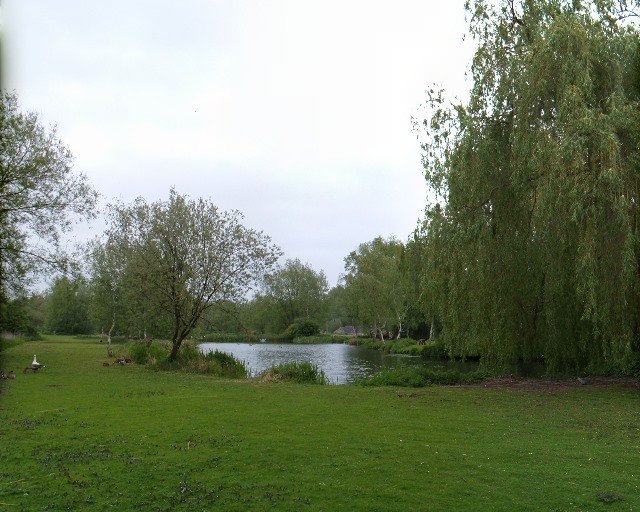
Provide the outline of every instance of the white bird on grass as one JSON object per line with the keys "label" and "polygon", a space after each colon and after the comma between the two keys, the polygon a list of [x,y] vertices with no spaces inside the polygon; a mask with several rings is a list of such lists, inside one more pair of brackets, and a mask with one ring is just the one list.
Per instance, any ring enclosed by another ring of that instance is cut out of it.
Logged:
{"label": "white bird on grass", "polygon": [[42,368],[45,368],[45,365],[40,364],[37,360],[36,355],[34,355],[33,361],[31,365],[26,367],[22,373],[26,373],[30,370],[34,372]]}

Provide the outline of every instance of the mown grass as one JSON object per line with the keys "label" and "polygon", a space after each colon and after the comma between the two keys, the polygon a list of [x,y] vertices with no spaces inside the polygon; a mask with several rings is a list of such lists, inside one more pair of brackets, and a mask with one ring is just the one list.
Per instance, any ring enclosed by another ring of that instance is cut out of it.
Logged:
{"label": "mown grass", "polygon": [[[640,392],[635,388],[579,386],[534,391],[477,387],[377,388],[354,386],[321,386],[228,379],[175,371],[151,371],[143,365],[104,366],[106,349],[95,341],[58,339],[9,347],[0,354],[4,370],[17,370],[17,379],[0,383],[0,511],[37,510],[254,511],[403,511],[412,510],[563,511],[624,511],[640,509]],[[35,352],[46,369],[25,375],[19,370],[30,363]]]}

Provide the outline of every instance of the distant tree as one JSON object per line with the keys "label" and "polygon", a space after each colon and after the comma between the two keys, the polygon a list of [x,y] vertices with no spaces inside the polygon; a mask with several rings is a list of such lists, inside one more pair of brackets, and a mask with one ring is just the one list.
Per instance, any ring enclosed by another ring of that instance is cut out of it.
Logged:
{"label": "distant tree", "polygon": [[357,250],[350,253],[345,259],[345,270],[344,279],[349,308],[356,313],[362,325],[370,327],[384,341],[385,333],[395,327],[398,338],[406,329],[406,320],[409,309],[409,290],[407,284],[407,272],[403,264],[404,244],[392,238],[386,240],[379,237],[368,243],[360,244]]}
{"label": "distant tree", "polygon": [[334,330],[344,326],[357,324],[357,315],[349,310],[347,300],[345,287],[340,284],[330,289],[327,295],[327,330],[332,333]]}
{"label": "distant tree", "polygon": [[81,334],[88,334],[92,332],[92,326],[90,322],[88,310],[89,302],[89,291],[84,279],[80,278],[73,280],[63,275],[54,281],[47,299],[46,306],[45,329],[51,333],[72,335]]}
{"label": "distant tree", "polygon": [[36,276],[40,278],[50,271],[67,270],[73,261],[63,250],[61,238],[62,234],[70,231],[74,222],[94,216],[97,196],[84,175],[72,172],[73,157],[68,148],[58,139],[55,127],[46,130],[40,123],[35,113],[20,113],[16,95],[2,90],[0,96],[0,294],[2,298],[20,294]]}
{"label": "distant tree", "polygon": [[20,334],[32,337],[35,336],[44,329],[45,314],[47,298],[41,294],[34,294],[29,296],[22,296],[0,303],[0,332],[6,332],[16,334]]}
{"label": "distant tree", "polygon": [[280,329],[282,329],[300,320],[312,320],[319,323],[325,318],[326,299],[328,291],[328,282],[323,271],[316,272],[310,265],[304,264],[298,259],[288,259],[283,266],[272,273],[265,276],[261,285],[261,293],[274,308],[273,312],[281,321]]}
{"label": "distant tree", "polygon": [[265,297],[260,294],[256,294],[253,298],[246,303],[239,305],[239,316],[242,327],[247,330],[255,332],[259,334],[274,333],[279,333],[282,329],[282,320],[274,318],[275,307],[270,299]]}
{"label": "distant tree", "polygon": [[165,319],[170,319],[172,348],[170,358],[175,359],[184,339],[192,334],[206,310],[229,302],[242,303],[252,283],[271,270],[280,254],[279,249],[272,244],[270,238],[262,233],[247,228],[241,224],[242,216],[238,211],[222,212],[210,202],[202,199],[191,200],[172,189],[168,200],[148,204],[140,197],[131,205],[119,204],[111,206],[110,226],[105,236],[119,247],[127,247],[128,259],[125,271],[128,279],[119,279],[119,286],[130,293],[136,292],[134,288],[143,286],[144,295],[140,300],[152,310],[163,312]]}
{"label": "distant tree", "polygon": [[242,305],[229,301],[219,302],[218,307],[207,310],[203,316],[203,323],[202,332],[237,333],[243,332],[245,328],[242,323]]}
{"label": "distant tree", "polygon": [[91,297],[90,313],[94,323],[98,327],[101,334],[107,333],[107,355],[112,356],[111,342],[116,323],[122,312],[120,301],[121,287],[121,282],[124,272],[125,260],[124,255],[127,248],[117,246],[113,241],[108,239],[104,241],[97,239],[88,244],[87,253],[89,263]]}

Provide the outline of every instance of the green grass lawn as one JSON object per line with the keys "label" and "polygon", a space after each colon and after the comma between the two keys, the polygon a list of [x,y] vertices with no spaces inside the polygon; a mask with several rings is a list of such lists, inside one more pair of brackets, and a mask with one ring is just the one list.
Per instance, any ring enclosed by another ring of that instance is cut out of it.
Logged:
{"label": "green grass lawn", "polygon": [[[640,510],[640,391],[634,388],[581,386],[537,390],[473,387],[437,387],[414,389],[306,385],[232,380],[174,372],[156,372],[141,366],[104,366],[106,348],[94,340],[55,340],[19,344],[0,353],[4,370],[16,370],[17,378],[0,383],[0,511],[87,510],[364,511],[489,511]],[[37,373],[22,374],[35,353],[46,368]]]}

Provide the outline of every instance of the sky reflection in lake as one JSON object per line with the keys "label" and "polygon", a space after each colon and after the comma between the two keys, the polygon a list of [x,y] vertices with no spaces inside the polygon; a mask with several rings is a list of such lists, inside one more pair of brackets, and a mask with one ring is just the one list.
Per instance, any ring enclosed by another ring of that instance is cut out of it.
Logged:
{"label": "sky reflection in lake", "polygon": [[205,353],[216,350],[229,353],[238,359],[244,361],[253,377],[266,369],[276,365],[291,362],[311,362],[323,370],[329,382],[333,384],[344,384],[352,382],[360,378],[371,375],[383,368],[402,366],[437,366],[444,368],[448,362],[426,362],[423,358],[392,354],[388,354],[381,351],[343,344],[315,344],[311,345],[295,344],[279,344],[261,343],[257,344],[235,343],[208,343],[199,344],[200,350]]}

